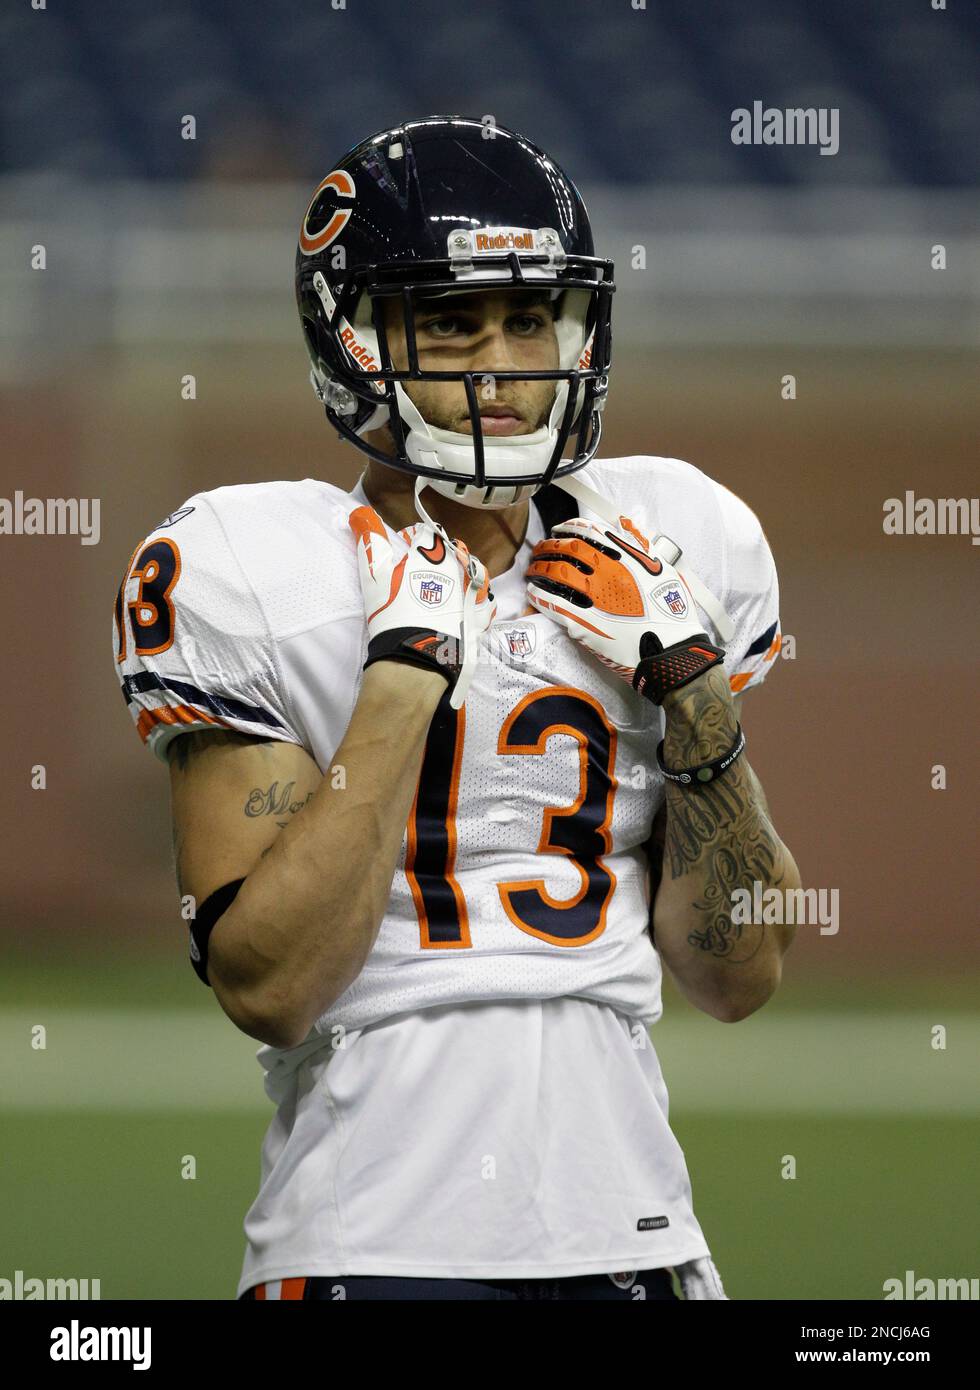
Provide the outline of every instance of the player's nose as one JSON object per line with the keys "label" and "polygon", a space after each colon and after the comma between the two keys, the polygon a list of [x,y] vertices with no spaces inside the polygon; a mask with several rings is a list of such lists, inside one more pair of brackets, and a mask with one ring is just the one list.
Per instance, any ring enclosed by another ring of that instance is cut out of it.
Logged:
{"label": "player's nose", "polygon": [[501,371],[516,370],[518,365],[514,356],[512,340],[504,330],[504,321],[485,321],[479,342],[474,349],[475,369],[490,374]]}

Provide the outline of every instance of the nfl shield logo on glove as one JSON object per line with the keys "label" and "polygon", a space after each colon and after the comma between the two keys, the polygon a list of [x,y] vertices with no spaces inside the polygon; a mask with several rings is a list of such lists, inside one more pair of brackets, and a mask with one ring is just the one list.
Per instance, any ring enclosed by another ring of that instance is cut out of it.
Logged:
{"label": "nfl shield logo on glove", "polygon": [[435,607],[441,606],[451,596],[454,586],[454,582],[451,578],[435,573],[430,573],[421,572],[411,576],[412,589],[415,596],[419,601],[428,606]]}
{"label": "nfl shield logo on glove", "polygon": [[677,584],[672,582],[666,582],[651,591],[650,596],[659,607],[671,616],[679,618],[684,617],[688,611],[688,605],[683,592]]}

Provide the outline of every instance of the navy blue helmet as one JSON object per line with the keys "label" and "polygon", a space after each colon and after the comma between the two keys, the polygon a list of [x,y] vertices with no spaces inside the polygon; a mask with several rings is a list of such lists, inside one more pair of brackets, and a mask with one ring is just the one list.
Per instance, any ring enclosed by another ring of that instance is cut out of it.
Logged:
{"label": "navy blue helmet", "polygon": [[[433,116],[379,132],[347,153],[316,189],[301,224],[296,260],[296,297],[312,368],[311,380],[332,426],[368,456],[427,480],[441,493],[470,505],[501,508],[528,497],[553,479],[583,468],[598,448],[610,366],[613,263],[596,257],[587,209],[574,184],[546,153],[512,130],[459,116]],[[531,434],[494,436],[481,429],[479,392],[486,392],[487,375],[479,370],[448,372],[421,369],[414,331],[415,306],[427,297],[511,287],[541,289],[554,317],[560,364],[550,371],[493,371],[493,383],[509,380],[554,380],[554,400],[546,422]],[[447,380],[463,383],[472,427],[471,435],[430,426],[402,387],[404,381]],[[384,301],[395,298],[403,315],[408,368],[394,368],[385,331]],[[375,448],[363,435],[389,424],[394,454]]]}

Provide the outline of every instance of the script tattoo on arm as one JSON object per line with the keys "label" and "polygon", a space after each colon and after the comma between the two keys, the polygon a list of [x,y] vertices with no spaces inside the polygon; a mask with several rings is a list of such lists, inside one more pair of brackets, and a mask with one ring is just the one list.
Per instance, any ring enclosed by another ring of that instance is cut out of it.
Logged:
{"label": "script tattoo on arm", "polygon": [[[224,748],[245,746],[273,754],[282,746],[276,739],[258,738],[228,729],[208,729],[181,734],[169,743],[166,750],[169,764],[181,774],[186,773],[193,762],[200,758],[208,757]],[[266,787],[255,787],[249,793],[243,807],[245,817],[274,816],[279,828],[284,828],[289,819],[313,797],[313,791],[302,801],[293,801],[294,779],[281,789],[276,779]],[[176,817],[173,822],[173,845],[174,865],[179,894],[184,897],[181,867],[184,836],[179,832]],[[261,854],[268,853],[269,845]]]}
{"label": "script tattoo on arm", "polygon": [[276,817],[276,824],[283,829],[288,823],[288,819],[278,819],[278,817],[294,815],[313,799],[314,792],[310,791],[304,799],[299,801],[290,800],[296,781],[289,781],[280,792],[278,781],[274,781],[265,789],[257,787],[252,789],[244,805],[244,816],[252,818],[266,815]]}
{"label": "script tattoo on arm", "polygon": [[[664,861],[673,882],[695,872],[702,887],[691,905],[700,923],[686,938],[692,947],[733,964],[747,963],[756,955],[764,939],[764,924],[732,923],[732,892],[739,887],[752,893],[753,882],[779,888],[785,875],[781,844],[773,829],[762,787],[743,755],[722,778],[693,793],[666,782],[667,813],[664,837]],[[727,677],[721,668],[714,668],[703,681],[694,682],[684,702],[684,716],[668,720],[663,757],[669,767],[693,766],[718,756],[734,742],[737,720],[727,695]]]}

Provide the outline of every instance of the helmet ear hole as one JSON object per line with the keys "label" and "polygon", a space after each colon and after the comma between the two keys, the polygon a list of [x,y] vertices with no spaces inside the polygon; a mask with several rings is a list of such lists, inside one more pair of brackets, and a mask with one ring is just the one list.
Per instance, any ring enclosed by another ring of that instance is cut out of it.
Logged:
{"label": "helmet ear hole", "polygon": [[305,306],[301,316],[301,325],[308,353],[312,364],[317,371],[322,373],[324,365],[324,352],[325,340],[321,324],[315,311],[311,311]]}

